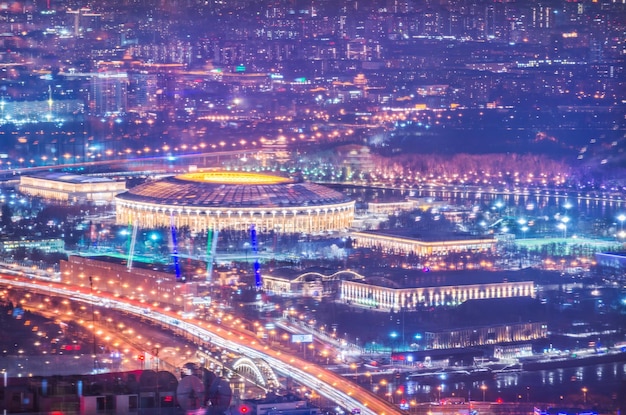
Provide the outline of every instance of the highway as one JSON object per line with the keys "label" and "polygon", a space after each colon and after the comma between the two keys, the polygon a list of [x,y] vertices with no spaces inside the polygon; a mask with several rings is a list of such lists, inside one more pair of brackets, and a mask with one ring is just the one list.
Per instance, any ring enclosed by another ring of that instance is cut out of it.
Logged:
{"label": "highway", "polygon": [[149,319],[173,329],[181,330],[219,347],[237,352],[248,357],[264,359],[275,371],[291,378],[350,411],[359,409],[362,415],[400,415],[405,413],[396,406],[341,376],[307,361],[271,348],[252,333],[222,324],[209,323],[200,319],[184,319],[176,313],[151,309],[139,302],[118,298],[102,293],[93,294],[91,290],[68,286],[54,282],[4,275],[0,275],[0,284],[9,287],[16,287],[43,294],[67,297],[75,301],[116,309],[145,319]]}

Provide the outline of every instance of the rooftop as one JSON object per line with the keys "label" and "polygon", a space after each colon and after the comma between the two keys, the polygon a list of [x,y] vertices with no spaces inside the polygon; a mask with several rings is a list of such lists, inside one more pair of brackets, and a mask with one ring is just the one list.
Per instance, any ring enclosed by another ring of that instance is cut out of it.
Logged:
{"label": "rooftop", "polygon": [[70,174],[62,172],[48,172],[44,173],[36,174],[28,176],[31,177],[54,181],[79,184],[92,183],[112,182],[113,180],[103,177]]}
{"label": "rooftop", "polygon": [[479,270],[457,271],[440,271],[434,272],[423,270],[387,269],[382,272],[379,272],[372,275],[366,275],[365,283],[394,288],[419,288],[445,286],[457,286],[481,284],[490,284],[508,282],[523,282],[534,281],[533,274],[529,270],[513,271],[491,271]]}
{"label": "rooftop", "polygon": [[376,236],[392,237],[424,242],[451,241],[482,240],[494,239],[491,236],[473,235],[465,233],[451,232],[443,232],[439,231],[427,234],[419,233],[413,229],[398,228],[396,229],[390,229],[367,231],[361,231],[358,233],[362,234]]}
{"label": "rooftop", "polygon": [[193,173],[169,177],[156,181],[148,182],[135,187],[117,196],[117,200],[173,206],[223,209],[226,214],[229,208],[259,208],[276,209],[284,207],[325,206],[350,202],[349,198],[337,191],[318,184],[306,182],[295,182],[290,179],[277,176],[251,173],[229,172],[211,172]]}

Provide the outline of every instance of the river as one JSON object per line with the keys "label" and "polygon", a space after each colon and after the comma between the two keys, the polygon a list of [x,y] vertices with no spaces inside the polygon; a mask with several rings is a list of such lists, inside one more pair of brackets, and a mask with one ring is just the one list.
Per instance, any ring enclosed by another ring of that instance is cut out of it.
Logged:
{"label": "river", "polygon": [[488,209],[497,209],[515,215],[530,215],[535,216],[552,215],[558,212],[598,219],[605,218],[615,219],[620,214],[626,212],[626,195],[607,194],[587,192],[587,193],[558,190],[527,189],[515,192],[488,188],[481,189],[473,187],[466,188],[451,186],[432,188],[418,188],[414,189],[347,186],[340,186],[341,190],[348,195],[363,203],[374,201],[394,201],[401,200],[409,196],[418,197],[426,197],[449,202],[454,205],[466,207],[477,206]]}
{"label": "river", "polygon": [[433,402],[443,398],[455,396],[479,401],[484,399],[490,402],[539,402],[565,406],[582,403],[586,393],[589,402],[601,402],[605,405],[611,405],[626,390],[626,362],[609,363],[556,369],[502,373],[479,380],[455,381],[438,378],[409,378],[405,374],[381,376],[372,376],[372,382],[368,385],[369,377],[361,376],[360,381],[364,386],[392,400],[406,399],[418,402]]}
{"label": "river", "polygon": [[[393,399],[398,399],[398,389],[403,389],[403,397],[421,402],[435,401],[439,397],[459,396],[481,401],[484,395],[487,402],[501,399],[506,402],[548,402],[565,405],[580,402],[587,396],[590,402],[595,397],[609,404],[626,392],[626,362],[617,362],[577,367],[543,370],[501,373],[486,379],[453,382],[448,379],[440,379],[427,381],[395,379],[382,388],[378,383],[371,386],[380,393],[387,393]],[[363,204],[373,201],[399,201],[409,196],[426,197],[448,202],[455,206],[470,207],[478,206],[481,211],[499,210],[501,214],[527,218],[536,217],[554,218],[556,214],[569,216],[573,222],[584,222],[602,221],[616,230],[625,224],[619,222],[618,216],[626,213],[626,196],[616,194],[586,193],[530,189],[518,192],[512,192],[490,189],[464,188],[449,186],[444,188],[400,189],[388,189],[373,187],[342,186],[341,190]],[[595,237],[608,235],[595,234],[590,236]]]}

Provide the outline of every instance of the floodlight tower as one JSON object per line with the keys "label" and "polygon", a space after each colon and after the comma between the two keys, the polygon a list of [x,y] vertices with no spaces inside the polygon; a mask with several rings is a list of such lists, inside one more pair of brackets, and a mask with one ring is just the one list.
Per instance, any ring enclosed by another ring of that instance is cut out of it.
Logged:
{"label": "floodlight tower", "polygon": [[254,261],[254,268],[255,286],[257,291],[260,291],[262,287],[262,279],[260,271],[260,264],[258,258],[257,235],[254,224],[250,226],[250,231],[251,245],[252,251],[255,258]]}

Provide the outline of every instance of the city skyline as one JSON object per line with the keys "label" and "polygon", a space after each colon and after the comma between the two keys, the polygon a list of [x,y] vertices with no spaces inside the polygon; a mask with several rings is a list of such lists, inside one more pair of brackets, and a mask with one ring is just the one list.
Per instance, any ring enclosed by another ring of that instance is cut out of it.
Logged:
{"label": "city skyline", "polygon": [[0,4],[0,316],[3,383],[0,405],[9,412],[179,414],[188,413],[262,415],[279,403],[284,415],[496,414],[617,413],[626,409],[626,40],[626,0],[263,0],[160,0],[86,1],[32,0]]}

